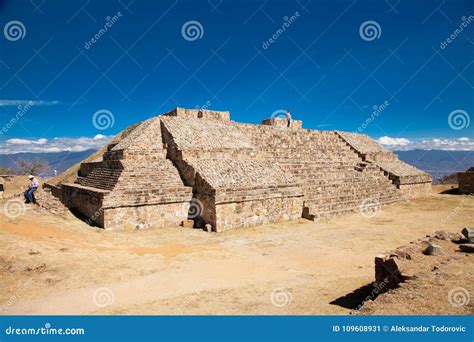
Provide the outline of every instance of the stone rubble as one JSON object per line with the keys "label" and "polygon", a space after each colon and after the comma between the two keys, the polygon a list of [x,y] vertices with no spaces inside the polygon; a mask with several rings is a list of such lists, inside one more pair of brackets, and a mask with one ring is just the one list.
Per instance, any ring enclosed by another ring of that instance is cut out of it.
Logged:
{"label": "stone rubble", "polygon": [[37,190],[35,194],[36,203],[41,209],[53,214],[66,218],[70,213],[69,209],[57,198],[52,195],[50,191],[46,190]]}

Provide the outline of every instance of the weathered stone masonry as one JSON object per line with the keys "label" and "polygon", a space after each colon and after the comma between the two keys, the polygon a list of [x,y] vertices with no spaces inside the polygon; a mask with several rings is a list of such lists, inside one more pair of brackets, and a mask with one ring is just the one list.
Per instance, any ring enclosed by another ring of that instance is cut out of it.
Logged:
{"label": "weathered stone masonry", "polygon": [[382,205],[428,194],[431,188],[431,176],[402,162],[367,136],[345,132],[307,130],[302,128],[301,121],[294,120],[289,128],[285,119],[275,118],[264,120],[262,125],[244,124],[231,121],[228,112],[176,108],[170,112],[127,128],[108,147],[101,160],[82,164],[75,182],[61,185],[60,198],[68,207],[76,209],[100,227],[111,229],[134,229],[177,225],[191,217],[198,224],[208,223],[217,231],[260,224],[297,219],[301,217],[314,220],[354,212],[368,199]]}
{"label": "weathered stone masonry", "polygon": [[474,167],[472,167],[465,171],[467,172],[462,172],[458,173],[458,177],[459,189],[460,192],[466,194],[474,194]]}

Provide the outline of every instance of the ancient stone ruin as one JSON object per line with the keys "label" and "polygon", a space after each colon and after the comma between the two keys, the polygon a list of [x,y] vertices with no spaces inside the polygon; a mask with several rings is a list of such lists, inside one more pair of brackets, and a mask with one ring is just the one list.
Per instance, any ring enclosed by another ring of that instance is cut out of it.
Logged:
{"label": "ancient stone ruin", "polygon": [[459,191],[460,193],[469,194],[474,194],[474,167],[470,167],[466,172],[462,172],[458,173],[458,177]]}
{"label": "ancient stone ruin", "polygon": [[109,229],[135,229],[189,224],[192,218],[195,226],[210,225],[215,232],[227,229],[297,219],[302,217],[313,220],[341,215],[391,203],[428,194],[431,190],[431,176],[401,161],[366,135],[335,131],[303,130],[301,121],[294,120],[289,128],[285,118],[273,118],[262,121],[262,125],[239,123],[230,120],[229,112],[175,108],[170,112],[128,127],[111,142],[100,160],[82,163],[75,183],[64,183],[53,191],[67,207],[75,209],[97,225]]}

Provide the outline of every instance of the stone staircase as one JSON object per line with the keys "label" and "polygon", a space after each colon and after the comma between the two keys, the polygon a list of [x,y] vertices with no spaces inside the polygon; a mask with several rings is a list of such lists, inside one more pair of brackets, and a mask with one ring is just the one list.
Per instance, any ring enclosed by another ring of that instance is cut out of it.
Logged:
{"label": "stone staircase", "polygon": [[361,205],[368,201],[374,202],[381,206],[395,202],[400,200],[400,193],[390,180],[377,165],[367,161],[351,146],[333,132],[297,131],[289,131],[267,128],[254,135],[254,142],[262,146],[261,150],[269,154],[271,158],[280,164],[282,168],[293,175],[301,182],[304,195],[303,210],[303,217],[313,220],[333,217],[361,210]]}
{"label": "stone staircase", "polygon": [[319,219],[332,217],[363,210],[365,203],[375,203],[380,206],[400,201],[400,195],[399,191],[392,183],[378,168],[371,165],[367,165],[360,171],[358,170],[348,171],[342,174],[343,176],[336,180],[329,180],[317,181],[310,185],[308,184],[308,189],[304,204],[304,216],[309,219]]}

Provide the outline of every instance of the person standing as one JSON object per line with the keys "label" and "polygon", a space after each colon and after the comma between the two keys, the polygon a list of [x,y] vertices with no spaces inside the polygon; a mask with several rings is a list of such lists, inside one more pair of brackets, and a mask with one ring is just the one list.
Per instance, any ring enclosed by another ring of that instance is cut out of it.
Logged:
{"label": "person standing", "polygon": [[287,110],[286,114],[287,122],[287,127],[290,127],[291,125],[291,115],[290,110]]}
{"label": "person standing", "polygon": [[28,177],[31,183],[30,182],[29,188],[25,191],[24,195],[25,197],[25,203],[31,203],[36,204],[35,198],[34,196],[34,192],[36,192],[39,186],[39,183],[37,179],[33,175],[29,175]]}

